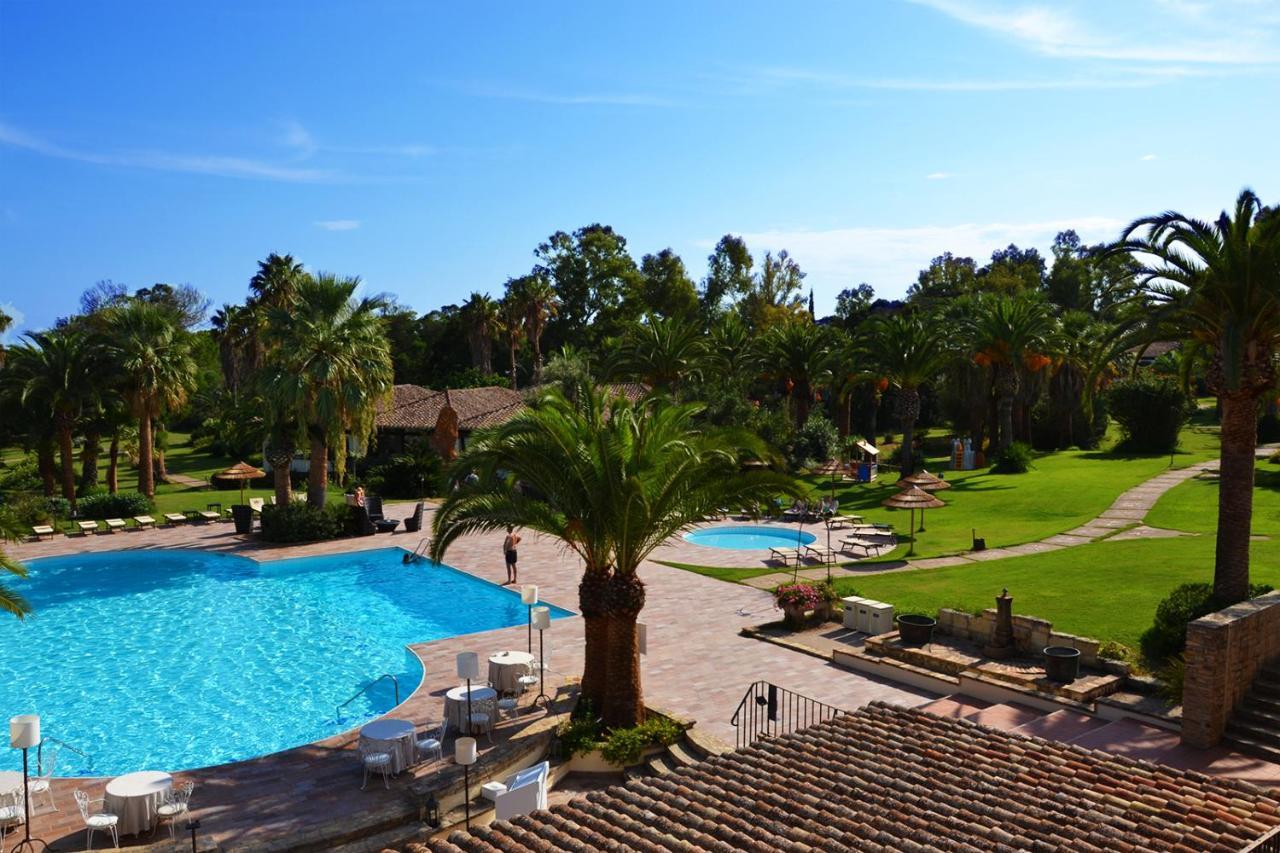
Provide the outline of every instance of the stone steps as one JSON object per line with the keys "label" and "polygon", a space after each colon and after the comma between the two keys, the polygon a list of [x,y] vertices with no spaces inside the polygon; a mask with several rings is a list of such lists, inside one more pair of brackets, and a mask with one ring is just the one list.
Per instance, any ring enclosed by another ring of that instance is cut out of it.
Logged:
{"label": "stone steps", "polygon": [[1280,763],[1280,661],[1274,661],[1262,667],[1240,705],[1232,715],[1223,737],[1223,742],[1253,756]]}
{"label": "stone steps", "polygon": [[712,736],[687,730],[682,738],[640,764],[626,769],[624,773],[627,779],[665,776],[687,767],[692,767],[709,757],[733,750],[732,748]]}

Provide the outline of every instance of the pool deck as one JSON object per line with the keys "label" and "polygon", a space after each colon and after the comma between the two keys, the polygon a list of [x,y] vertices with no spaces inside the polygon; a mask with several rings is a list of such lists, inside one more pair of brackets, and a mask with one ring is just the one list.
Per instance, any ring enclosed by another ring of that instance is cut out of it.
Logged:
{"label": "pool deck", "polygon": [[[840,669],[815,657],[738,635],[741,628],[770,620],[775,613],[769,593],[649,562],[640,569],[648,591],[642,619],[648,627],[648,654],[642,661],[646,702],[696,720],[705,731],[732,742],[730,719],[749,684],[761,678],[835,706],[852,709],[877,699],[915,707],[935,696]],[[200,836],[228,849],[255,848],[329,825],[340,826],[372,810],[404,806],[408,774],[394,781],[390,792],[371,781],[367,791],[360,791],[361,772],[353,751],[354,731],[312,744],[247,761],[176,774],[194,781],[193,814],[201,820]],[[142,548],[194,548],[235,553],[262,560],[333,554],[394,546],[412,549],[426,534],[402,532],[298,546],[269,546],[237,536],[230,524],[215,523],[17,544],[8,549],[17,560],[81,552]],[[520,626],[441,640],[412,647],[424,663],[424,684],[391,715],[410,720],[423,732],[442,717],[444,692],[459,683],[453,669],[456,652],[473,649],[484,657],[497,650],[526,648],[526,627]],[[520,545],[522,583],[538,583],[543,600],[576,611],[580,562],[553,540],[530,535]],[[55,850],[81,849],[85,834],[71,793],[76,787],[98,797],[106,780],[56,780],[53,792],[59,811],[34,817],[33,835],[49,841]],[[580,618],[558,619],[547,634],[548,692],[581,674],[583,643]],[[499,584],[505,579],[500,533],[465,537],[451,548],[445,560],[453,566]],[[701,563],[708,552],[743,554],[678,542],[662,548],[657,558]],[[499,727],[494,736],[498,744],[541,713]],[[413,774],[428,779],[453,762],[423,764]],[[388,516],[406,516],[410,506],[388,506]],[[124,846],[156,839],[121,838]],[[482,752],[494,749],[482,738]]]}

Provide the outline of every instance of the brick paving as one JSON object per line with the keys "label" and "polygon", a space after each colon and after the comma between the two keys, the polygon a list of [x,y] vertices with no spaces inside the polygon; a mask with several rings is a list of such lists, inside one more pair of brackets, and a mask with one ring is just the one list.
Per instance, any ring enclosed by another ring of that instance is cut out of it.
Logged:
{"label": "brick paving", "polygon": [[[641,619],[648,625],[648,653],[642,664],[647,703],[698,721],[708,732],[732,743],[730,718],[751,681],[763,679],[830,704],[852,710],[876,699],[914,707],[935,696],[836,668],[824,660],[738,635],[743,627],[771,620],[776,614],[769,593],[648,562],[640,570],[647,587],[647,605]],[[176,774],[194,780],[193,812],[202,822],[201,834],[231,848],[250,846],[313,829],[316,825],[379,810],[408,810],[407,776],[397,780],[389,792],[371,783],[367,791],[359,791],[361,773],[353,749],[355,733],[350,732],[303,747],[243,762]],[[12,555],[20,560],[58,554],[136,548],[195,548],[235,552],[258,560],[340,553],[392,545],[412,549],[424,536],[405,532],[300,546],[270,546],[235,535],[231,524],[215,523],[85,537],[63,537],[13,546]],[[413,646],[426,671],[422,686],[392,714],[425,730],[441,718],[444,691],[455,685],[454,655],[464,649],[487,653],[526,646],[526,628],[519,626]],[[531,535],[521,545],[521,582],[539,584],[542,599],[576,611],[579,562],[554,541]],[[60,812],[35,816],[32,832],[62,849],[78,849],[85,836],[71,793],[77,786],[98,797],[105,780],[57,780],[53,791]],[[556,621],[548,636],[548,693],[580,674],[582,661],[581,620],[575,617]],[[505,579],[499,534],[467,537],[453,546],[446,559],[449,564],[498,584]],[[435,762],[416,769],[417,778],[430,778],[445,766]],[[500,742],[524,722],[502,726],[495,737]],[[406,516],[410,506],[388,507],[388,516]]]}

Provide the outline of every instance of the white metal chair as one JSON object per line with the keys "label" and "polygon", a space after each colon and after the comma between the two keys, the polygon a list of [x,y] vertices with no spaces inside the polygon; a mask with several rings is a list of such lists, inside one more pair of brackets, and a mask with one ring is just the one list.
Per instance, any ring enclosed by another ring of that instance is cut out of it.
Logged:
{"label": "white metal chair", "polygon": [[158,832],[160,823],[168,820],[172,839],[176,839],[176,827],[179,820],[189,824],[189,801],[194,788],[194,783],[189,780],[175,790],[171,790],[165,800],[156,810],[157,820],[156,831]]}
{"label": "white metal chair", "polygon": [[519,715],[518,698],[513,696],[500,699],[496,701],[496,709],[500,717],[507,719],[514,719]]}
{"label": "white metal chair", "polygon": [[3,850],[4,838],[8,831],[19,827],[25,822],[24,798],[23,791],[19,788],[8,794],[0,796],[0,850]]}
{"label": "white metal chair", "polygon": [[381,774],[384,782],[384,787],[389,790],[389,779],[392,767],[392,757],[390,753],[379,750],[369,750],[361,749],[361,756],[364,772],[364,778],[362,783],[361,790],[365,790],[370,774]]}
{"label": "white metal chair", "polygon": [[52,811],[58,811],[52,795],[52,782],[59,751],[55,748],[49,752],[48,756],[41,761],[44,774],[36,777],[30,781],[30,792],[34,806],[37,795],[44,794]]}
{"label": "white metal chair", "polygon": [[519,689],[519,693],[522,694],[530,690],[538,684],[538,677],[533,674],[534,664],[530,664],[525,668],[525,673],[517,678],[517,682]]}
{"label": "white metal chair", "polygon": [[420,761],[423,755],[434,753],[438,760],[443,760],[443,744],[448,732],[449,718],[446,716],[434,734],[429,733],[416,739],[416,752]]}
{"label": "white metal chair", "polygon": [[474,733],[478,730],[483,730],[492,744],[492,734],[496,713],[495,699],[487,699],[473,705],[473,709],[469,719],[469,732]]}
{"label": "white metal chair", "polygon": [[[117,828],[119,816],[101,811],[104,802],[103,798],[91,799],[81,790],[77,789],[74,793],[77,804],[86,827],[87,839],[87,849],[92,850],[93,834],[98,831],[106,832],[112,837],[114,847],[119,848]],[[100,810],[96,812],[92,811],[95,807]]]}

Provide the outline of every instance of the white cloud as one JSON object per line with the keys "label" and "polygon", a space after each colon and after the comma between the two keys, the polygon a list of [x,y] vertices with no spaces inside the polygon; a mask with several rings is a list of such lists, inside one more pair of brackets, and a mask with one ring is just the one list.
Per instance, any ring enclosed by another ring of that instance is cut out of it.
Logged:
{"label": "white cloud", "polygon": [[281,122],[282,128],[281,144],[295,150],[300,158],[304,159],[314,154],[317,149],[317,144],[309,131],[298,121],[290,119]]}
{"label": "white cloud", "polygon": [[[856,227],[818,231],[780,229],[740,234],[757,257],[765,251],[787,249],[808,274],[806,281],[829,300],[842,288],[861,281],[869,282],[884,298],[900,297],[931,259],[947,251],[983,263],[994,250],[1015,243],[1024,248],[1034,246],[1046,255],[1056,233],[1073,228],[1087,244],[1115,239],[1126,223],[1106,217],[1089,216],[1067,219],[1022,223],[971,223],[903,228]],[[709,249],[715,241],[705,241]]]}
{"label": "white cloud", "polygon": [[938,171],[926,175],[926,180],[944,180],[953,177],[953,173],[942,171]]}
{"label": "white cloud", "polygon": [[324,230],[331,231],[348,231],[358,229],[361,225],[360,220],[350,219],[336,219],[334,220],[326,220],[316,221],[314,225]]}
{"label": "white cloud", "polygon": [[1158,159],[1156,154],[1149,153],[1144,155],[1139,158],[1140,161],[1153,161]]}

